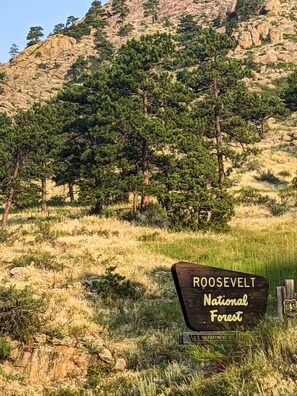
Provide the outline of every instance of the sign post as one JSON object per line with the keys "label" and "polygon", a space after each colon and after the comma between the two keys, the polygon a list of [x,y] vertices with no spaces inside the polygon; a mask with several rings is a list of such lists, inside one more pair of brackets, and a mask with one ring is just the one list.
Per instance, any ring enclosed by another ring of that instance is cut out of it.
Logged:
{"label": "sign post", "polygon": [[284,282],[284,286],[277,287],[276,290],[277,315],[279,319],[285,319],[289,325],[290,319],[297,316],[297,295],[294,291],[294,279],[286,279]]}
{"label": "sign post", "polygon": [[232,332],[240,328],[245,329],[254,327],[258,321],[264,318],[266,313],[269,285],[267,280],[263,277],[255,275],[221,269],[185,262],[180,262],[172,266],[172,273],[179,299],[186,325],[191,330],[198,333],[183,333],[180,340],[182,344],[196,343],[203,344],[213,341],[222,342],[228,342],[232,341]]}

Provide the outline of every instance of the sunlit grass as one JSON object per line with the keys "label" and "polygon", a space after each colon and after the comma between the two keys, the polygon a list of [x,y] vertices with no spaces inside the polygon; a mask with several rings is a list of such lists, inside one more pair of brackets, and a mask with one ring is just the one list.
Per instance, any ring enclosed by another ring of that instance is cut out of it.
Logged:
{"label": "sunlit grass", "polygon": [[270,292],[273,293],[276,286],[280,285],[284,279],[297,279],[297,230],[291,228],[286,231],[273,229],[269,231],[248,230],[233,228],[229,234],[223,235],[207,234],[203,235],[191,236],[172,241],[156,241],[145,244],[150,251],[162,254],[177,261],[187,261],[236,271],[240,271],[260,275],[267,277],[270,283]]}

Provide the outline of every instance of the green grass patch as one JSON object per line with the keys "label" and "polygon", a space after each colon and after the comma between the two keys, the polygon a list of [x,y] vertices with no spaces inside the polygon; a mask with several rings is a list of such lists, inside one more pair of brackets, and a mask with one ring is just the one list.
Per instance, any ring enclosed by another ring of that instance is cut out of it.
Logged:
{"label": "green grass patch", "polygon": [[177,261],[183,260],[230,270],[245,272],[264,276],[268,278],[270,285],[270,292],[274,293],[275,287],[282,284],[284,279],[297,279],[297,231],[289,229],[286,231],[272,231],[274,232],[262,231],[233,230],[227,235],[200,234],[178,240],[170,241],[157,241],[148,243],[142,245],[151,251],[162,254]]}

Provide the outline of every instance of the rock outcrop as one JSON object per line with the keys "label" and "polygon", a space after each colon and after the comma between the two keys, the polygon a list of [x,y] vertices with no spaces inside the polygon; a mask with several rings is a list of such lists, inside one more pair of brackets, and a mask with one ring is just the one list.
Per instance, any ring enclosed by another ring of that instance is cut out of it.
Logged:
{"label": "rock outcrop", "polygon": [[[5,82],[0,85],[0,111],[12,114],[18,109],[28,108],[33,102],[56,94],[65,82],[71,78],[71,66],[80,56],[84,58],[95,55],[93,31],[89,36],[84,36],[79,42],[73,38],[60,35],[51,36],[46,40],[26,49],[13,60],[6,64],[0,66],[0,72],[4,72],[6,76]],[[246,22],[242,22],[234,36],[237,42],[236,56],[243,58],[247,49],[252,53],[255,59],[262,63],[269,62],[296,62],[295,55],[297,49],[296,32],[297,8],[294,0],[289,0],[282,2],[278,0],[266,0],[259,15]],[[119,32],[118,16],[111,13],[111,0],[105,6],[107,17],[107,25],[105,29],[107,37],[117,48],[131,37],[139,38],[142,34],[150,34],[160,31],[174,32],[181,16],[187,14],[191,14],[203,25],[207,26],[218,17],[224,18],[227,12],[233,12],[236,8],[237,0],[160,0],[158,16],[158,21],[154,24],[151,17],[144,17],[143,0],[128,0],[129,13],[126,18],[125,23],[132,23],[133,29],[127,37],[120,37]],[[267,74],[262,78],[259,74],[257,78],[265,81],[269,78]]]}
{"label": "rock outcrop", "polygon": [[15,345],[13,354],[9,363],[5,363],[7,372],[11,368],[25,379],[27,384],[34,384],[51,385],[79,380],[84,381],[87,379],[90,366],[100,363],[102,365],[113,365],[116,371],[124,371],[126,362],[122,359],[115,360],[110,351],[106,347],[101,339],[83,339],[78,342],[69,337],[60,340],[58,339],[47,340],[46,335],[37,337],[33,344],[28,346],[22,345]]}
{"label": "rock outcrop", "polygon": [[266,14],[270,16],[275,16],[279,14],[282,9],[282,5],[280,0],[269,0],[267,1],[266,1],[262,9],[262,13]]}
{"label": "rock outcrop", "polygon": [[36,345],[32,347],[23,348],[18,351],[18,355],[14,362],[14,367],[16,371],[24,377],[28,383],[34,383],[47,385],[55,383],[60,383],[70,378],[83,379],[87,378],[88,369],[91,364],[95,362],[95,357],[87,351],[74,347],[62,345]]}

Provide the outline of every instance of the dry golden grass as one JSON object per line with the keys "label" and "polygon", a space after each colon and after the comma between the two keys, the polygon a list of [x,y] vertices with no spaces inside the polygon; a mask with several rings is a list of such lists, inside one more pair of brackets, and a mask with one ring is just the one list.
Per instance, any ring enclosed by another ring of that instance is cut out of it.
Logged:
{"label": "dry golden grass", "polygon": [[[95,340],[102,341],[112,352],[116,356],[124,356],[130,362],[131,368],[124,374],[134,381],[138,371],[137,367],[141,367],[140,373],[146,373],[146,356],[157,360],[159,355],[173,354],[173,361],[178,358],[174,355],[179,352],[180,368],[184,363],[185,353],[178,350],[176,334],[183,329],[176,296],[170,277],[162,281],[162,276],[168,274],[171,266],[176,260],[153,249],[148,249],[150,236],[155,243],[177,246],[183,241],[195,239],[204,246],[210,241],[214,244],[235,244],[237,229],[240,234],[255,231],[255,236],[262,232],[277,233],[288,230],[297,230],[297,216],[291,213],[278,217],[271,217],[267,211],[258,207],[239,207],[231,225],[233,231],[229,234],[214,234],[173,233],[153,228],[136,226],[113,218],[98,218],[94,216],[82,215],[79,208],[68,207],[60,209],[51,209],[46,216],[36,211],[24,212],[12,215],[9,230],[13,236],[10,242],[1,246],[1,257],[0,278],[5,286],[14,285],[20,289],[28,285],[32,287],[37,297],[46,292],[48,299],[48,308],[45,315],[48,320],[44,330],[44,334],[56,334],[60,337],[68,337],[79,343],[91,343]],[[116,272],[133,282],[141,284],[145,292],[142,300],[108,303],[99,299],[94,303],[94,294],[85,287],[85,277],[92,275],[104,275],[108,266],[116,266]],[[39,396],[43,394],[42,387],[29,385],[15,375],[13,370],[7,363],[0,373],[0,391],[7,396]],[[33,263],[22,268],[20,272],[14,275],[10,273],[13,259],[26,254],[29,250],[51,253],[61,266],[61,270],[55,271],[35,267]],[[36,222],[42,219],[50,221],[51,231],[57,236],[53,239],[36,242]],[[169,330],[158,331],[158,325],[163,326],[162,312],[165,311],[164,321],[168,320]],[[156,324],[145,321],[147,317],[156,315]],[[113,381],[112,377],[107,377],[104,381]],[[233,254],[230,250],[229,256],[231,260]],[[140,379],[140,386],[146,386]],[[74,384],[70,381],[65,383]]]}

